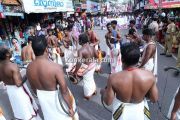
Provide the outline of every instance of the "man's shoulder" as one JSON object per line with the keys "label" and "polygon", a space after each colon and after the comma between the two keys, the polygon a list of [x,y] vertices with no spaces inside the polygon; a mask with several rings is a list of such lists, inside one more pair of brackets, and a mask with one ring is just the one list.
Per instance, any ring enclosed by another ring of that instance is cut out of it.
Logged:
{"label": "man's shoulder", "polygon": [[10,62],[6,67],[8,69],[14,71],[18,70],[18,65],[14,63]]}
{"label": "man's shoulder", "polygon": [[151,71],[143,69],[139,69],[138,73],[136,74],[139,76],[145,76],[146,80],[147,79],[153,80],[155,77]]}
{"label": "man's shoulder", "polygon": [[119,82],[124,79],[124,77],[128,75],[130,73],[126,73],[126,71],[122,71],[120,72],[114,73],[109,76],[109,79],[113,82],[118,80]]}

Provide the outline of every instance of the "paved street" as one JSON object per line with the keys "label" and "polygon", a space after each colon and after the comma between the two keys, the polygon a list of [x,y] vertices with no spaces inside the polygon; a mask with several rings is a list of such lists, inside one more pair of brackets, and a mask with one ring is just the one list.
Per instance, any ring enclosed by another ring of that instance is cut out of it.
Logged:
{"label": "paved street", "polygon": [[[102,70],[103,68],[102,74],[96,74],[95,72],[95,79],[97,86],[98,94],[95,96],[89,101],[84,100],[83,97],[83,89],[81,83],[78,85],[73,85],[69,84],[69,81],[67,80],[69,87],[73,93],[76,99],[78,107],[80,118],[80,120],[110,120],[111,118],[111,113],[110,113],[104,109],[101,103],[100,98],[100,89],[105,87],[106,85],[108,74],[109,76],[110,69],[107,63],[103,63]],[[159,89],[159,96],[160,106],[162,103],[162,111],[166,116],[172,99],[177,88],[180,83],[180,74],[178,77],[174,77],[174,71],[166,72],[163,70],[165,66],[175,66],[176,62],[174,58],[168,58],[164,56],[160,56],[159,53],[163,52],[162,51],[162,49],[158,44],[158,80],[157,84]],[[11,120],[13,115],[8,98],[5,90],[0,90],[0,105],[3,109],[7,120]],[[157,104],[154,105],[150,103],[151,112],[152,120],[166,120],[162,116],[160,112],[158,112],[157,105]],[[106,30],[101,31],[103,30],[95,29],[96,32],[101,41],[100,47],[105,51],[106,51],[106,46],[104,37]],[[167,84],[164,97],[163,98],[163,94],[166,82],[166,77],[167,79]],[[127,30],[122,30],[122,34],[128,33],[127,32]]]}

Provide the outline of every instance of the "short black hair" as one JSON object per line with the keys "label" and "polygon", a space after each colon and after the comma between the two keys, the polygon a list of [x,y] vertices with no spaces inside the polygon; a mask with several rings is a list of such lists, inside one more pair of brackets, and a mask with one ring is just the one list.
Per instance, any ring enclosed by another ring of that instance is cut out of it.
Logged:
{"label": "short black hair", "polygon": [[158,21],[158,18],[155,17],[151,19],[154,21]]}
{"label": "short black hair", "polygon": [[29,36],[28,39],[28,43],[32,42],[35,37],[33,36]]}
{"label": "short black hair", "polygon": [[107,23],[106,27],[109,27],[107,26],[111,25],[111,23]]}
{"label": "short black hair", "polygon": [[130,28],[132,29],[129,29],[129,33],[127,34],[131,35],[134,35],[135,31],[136,32],[134,28]]}
{"label": "short black hair", "polygon": [[144,29],[142,33],[144,34],[142,35],[146,35],[153,36],[154,35],[154,31],[151,29],[148,28]]}
{"label": "short black hair", "polygon": [[112,23],[110,24],[113,24],[117,25],[117,21],[115,20],[114,20],[110,22]]}
{"label": "short black hair", "polygon": [[0,49],[0,60],[5,60],[6,58],[6,54],[10,53],[9,52],[9,50],[7,49],[8,48],[2,47]]}
{"label": "short black hair", "polygon": [[134,24],[135,26],[136,22],[135,20],[134,20],[130,20],[130,24]]}
{"label": "short black hair", "polygon": [[140,54],[140,50],[138,46],[139,45],[137,45],[134,43],[126,43],[121,46],[122,61],[124,63],[129,66],[137,64],[139,62]]}
{"label": "short black hair", "polygon": [[35,54],[35,56],[40,56],[44,54],[45,50],[47,47],[47,41],[44,35],[42,35],[34,37],[34,40],[32,42],[32,47]]}
{"label": "short black hair", "polygon": [[81,34],[79,36],[79,44],[82,45],[89,42],[89,39],[87,34],[85,33]]}
{"label": "short black hair", "polygon": [[70,24],[69,23],[67,27],[68,31],[72,30],[72,29],[74,25],[75,24],[71,23]]}

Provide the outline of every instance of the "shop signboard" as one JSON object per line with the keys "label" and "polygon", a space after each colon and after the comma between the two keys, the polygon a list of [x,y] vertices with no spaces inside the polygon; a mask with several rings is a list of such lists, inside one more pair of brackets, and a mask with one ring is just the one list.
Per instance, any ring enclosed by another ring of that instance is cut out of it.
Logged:
{"label": "shop signboard", "polygon": [[25,11],[25,12],[29,14],[30,13],[44,13],[59,12],[63,12],[74,11],[72,0],[22,0]]}

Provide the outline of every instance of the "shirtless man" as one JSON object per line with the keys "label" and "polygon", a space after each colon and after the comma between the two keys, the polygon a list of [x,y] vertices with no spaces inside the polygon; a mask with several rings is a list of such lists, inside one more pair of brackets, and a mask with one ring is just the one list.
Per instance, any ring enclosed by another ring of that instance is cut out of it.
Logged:
{"label": "shirtless man", "polygon": [[33,61],[34,59],[35,61],[35,57],[32,47],[32,43],[34,36],[33,38],[32,36],[28,38],[28,45],[23,48],[21,53],[21,57],[23,62],[25,65]]}
{"label": "shirtless man", "polygon": [[118,32],[112,29],[111,23],[108,23],[107,26],[108,31],[105,36],[107,47],[108,45],[109,50],[108,52],[110,56],[111,59],[110,63],[111,61],[111,73],[115,73],[122,70],[121,56],[120,49],[120,40],[121,38]]}
{"label": "shirtless man", "polygon": [[[140,51],[138,46],[133,43],[128,43],[124,45],[123,45],[121,49],[122,58],[123,66],[123,71],[113,74],[109,76],[107,86],[105,90],[101,90],[101,94],[103,95],[104,102],[108,105],[114,104],[113,105],[113,111],[112,120],[116,119],[117,120],[144,120],[145,117],[144,112],[145,102],[144,100],[145,96],[149,98],[151,102],[156,102],[158,99],[158,90],[156,84],[154,75],[150,72],[142,69],[137,68],[136,66],[139,60],[140,56]],[[148,116],[149,112],[146,107],[146,112]],[[138,114],[137,116],[137,112],[138,110]]]}
{"label": "shirtless man", "polygon": [[6,47],[1,47],[0,50],[0,81],[3,81],[5,84],[7,89],[7,93],[11,104],[15,119],[29,120],[37,117],[37,113],[36,115],[37,110],[36,108],[34,109],[31,103],[30,99],[31,99],[28,94],[24,91],[25,87],[24,89],[23,85],[26,80],[26,78],[22,78],[20,72],[20,71],[17,65],[13,63],[10,62],[10,59],[12,54],[8,48]]}
{"label": "shirtless man", "polygon": [[49,52],[50,56],[49,57],[55,62],[61,65],[63,64],[60,56],[64,56],[63,55],[62,51],[58,45],[58,39],[54,34],[53,36],[53,32],[50,28],[48,31],[48,33],[47,40]]}
{"label": "shirtless man", "polygon": [[54,34],[53,36],[53,32],[50,28],[48,31],[47,42],[48,40],[48,47],[50,48],[57,47],[58,43],[58,39]]}
{"label": "shirtless man", "polygon": [[94,79],[94,75],[96,64],[96,62],[92,60],[96,60],[94,59],[98,58],[98,52],[96,51],[94,47],[90,46],[87,34],[81,34],[79,37],[79,44],[83,47],[78,50],[78,60],[76,66],[76,70],[75,68],[74,74],[77,75],[78,70],[82,68],[80,67],[87,66],[85,71],[86,71],[83,76],[83,82],[84,98],[88,100],[96,93],[96,85]]}
{"label": "shirtless man", "polygon": [[143,32],[143,38],[147,44],[146,45],[144,49],[141,62],[139,66],[141,68],[145,68],[143,69],[148,70],[151,71],[156,77],[157,73],[157,55],[156,44],[153,39],[152,36],[153,38],[153,33],[151,29],[144,29]]}
{"label": "shirtless man", "polygon": [[97,36],[94,31],[89,28],[87,28],[86,32],[89,38],[90,44],[90,45],[95,47],[96,50],[98,50],[98,46],[100,42]]}
{"label": "shirtless man", "polygon": [[[48,50],[47,41],[44,36],[38,36],[32,43],[32,47],[36,57],[36,59],[28,65],[27,72],[27,77],[34,92],[37,94],[44,117],[45,120],[56,120],[60,118],[66,120],[72,120],[72,117],[76,117],[76,119],[78,119],[78,115],[74,113],[74,99],[71,93],[66,84],[63,71],[62,66],[48,60]],[[60,106],[59,102],[66,103],[69,114],[68,116],[64,111],[63,112],[62,106]],[[58,91],[58,86],[60,86],[60,91]],[[61,93],[61,97],[59,96],[58,98],[58,94],[60,95]],[[63,101],[58,99],[60,99],[63,98]]]}

